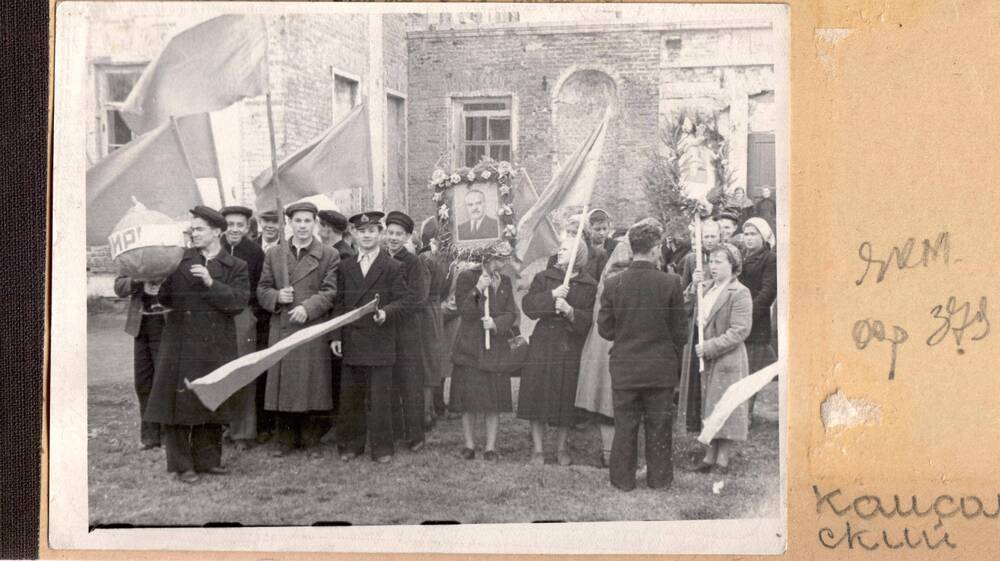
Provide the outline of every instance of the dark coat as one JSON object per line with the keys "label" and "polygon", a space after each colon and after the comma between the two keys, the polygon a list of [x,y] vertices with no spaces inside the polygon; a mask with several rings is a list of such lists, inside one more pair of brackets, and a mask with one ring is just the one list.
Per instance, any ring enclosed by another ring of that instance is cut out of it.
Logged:
{"label": "dark coat", "polygon": [[437,386],[441,384],[443,372],[442,364],[450,361],[450,350],[445,348],[446,344],[443,325],[443,311],[441,305],[449,296],[449,286],[446,282],[446,267],[439,256],[427,251],[422,251],[417,255],[428,271],[428,298],[421,311],[423,328],[420,332],[421,347],[424,351],[422,355],[424,363],[425,382],[427,386]]}
{"label": "dark coat", "polygon": [[[339,252],[314,238],[303,255],[296,260],[291,243],[281,244],[267,252],[257,294],[261,306],[271,314],[269,341],[270,346],[300,330],[328,320],[338,293],[338,269],[340,261]],[[323,337],[296,347],[268,372],[264,405],[267,410],[291,412],[324,411],[332,409],[331,350]],[[287,271],[288,284],[294,288],[294,298],[291,304],[278,304],[278,296]],[[295,324],[290,321],[289,312],[300,304],[307,312],[306,323]]]}
{"label": "dark coat", "polygon": [[484,216],[480,224],[479,229],[475,235],[472,231],[472,224],[471,220],[458,225],[457,230],[458,239],[462,241],[497,238],[500,234],[499,229],[499,224],[497,220],[488,216]]}
{"label": "dark coat", "polygon": [[259,245],[245,236],[236,247],[231,247],[227,239],[223,237],[222,242],[223,250],[240,259],[247,263],[250,286],[250,294],[249,305],[255,316],[259,317],[260,306],[257,299],[256,291],[263,269],[265,254]]}
{"label": "dark coat", "polygon": [[406,292],[401,302],[402,312],[396,324],[397,330],[397,360],[411,362],[423,366],[423,354],[421,332],[429,327],[425,325],[426,316],[422,312],[429,299],[430,281],[430,274],[424,262],[404,247],[392,257],[401,263]]}
{"label": "dark coat", "polygon": [[121,275],[116,277],[114,284],[114,291],[117,296],[121,298],[129,297],[129,303],[124,330],[128,334],[133,337],[139,336],[143,319],[142,311],[144,294],[143,289],[143,282],[133,280],[127,276]]}
{"label": "dark coat", "polygon": [[522,369],[517,417],[566,424],[579,416],[575,407],[575,402],[582,350],[593,321],[593,312],[597,291],[597,282],[584,272],[571,279],[566,301],[573,309],[573,320],[557,314],[551,291],[563,283],[565,272],[553,266],[536,274],[527,293],[520,304],[528,318],[538,320],[531,335],[527,359]]}
{"label": "dark coat", "polygon": [[509,349],[507,342],[518,318],[518,314],[510,279],[502,274],[499,287],[489,287],[490,315],[497,327],[497,331],[491,334],[491,350],[485,350],[485,333],[482,325],[485,297],[475,288],[482,270],[477,268],[463,271],[458,276],[456,281],[455,296],[460,318],[460,322],[452,353],[452,362],[457,365],[466,366],[489,372],[503,372],[507,364]]}
{"label": "dark coat", "polygon": [[598,320],[599,335],[613,342],[610,352],[609,368],[614,389],[632,389],[672,387],[677,384],[681,356],[687,333],[686,316],[680,278],[676,275],[659,271],[652,262],[633,261],[623,273],[606,279]]}
{"label": "dark coat", "polygon": [[186,388],[184,380],[193,381],[204,376],[237,357],[237,339],[234,319],[247,305],[249,297],[249,283],[246,263],[222,251],[206,265],[214,283],[209,288],[189,271],[193,265],[206,263],[198,249],[186,249],[178,268],[164,281],[159,290],[159,302],[172,310],[166,314],[165,325],[159,349],[152,390],[143,420],[149,422],[178,425],[193,425],[227,422],[230,412],[226,402],[214,413],[205,408],[192,391]]}
{"label": "dark coat", "polygon": [[771,336],[771,307],[777,296],[777,270],[776,255],[765,245],[753,253],[746,255],[739,278],[740,283],[749,289],[753,304],[752,321],[752,328],[746,341],[747,345],[757,343],[769,343]]}
{"label": "dark coat", "polygon": [[344,261],[357,256],[357,250],[343,239],[341,239],[333,245],[334,249],[335,249],[339,252],[341,260]]}
{"label": "dark coat", "polygon": [[770,226],[773,232],[776,232],[776,205],[773,198],[762,198],[755,203],[753,215],[764,219]]}
{"label": "dark coat", "polygon": [[378,296],[380,308],[385,311],[386,321],[380,325],[374,323],[374,315],[368,315],[346,326],[332,334],[332,340],[342,340],[343,364],[354,366],[392,366],[396,359],[396,325],[404,312],[403,301],[406,296],[406,285],[402,269],[403,264],[389,256],[387,251],[381,250],[369,269],[367,276],[363,276],[357,256],[343,263],[338,281],[338,297],[333,314],[338,316],[363,306]]}

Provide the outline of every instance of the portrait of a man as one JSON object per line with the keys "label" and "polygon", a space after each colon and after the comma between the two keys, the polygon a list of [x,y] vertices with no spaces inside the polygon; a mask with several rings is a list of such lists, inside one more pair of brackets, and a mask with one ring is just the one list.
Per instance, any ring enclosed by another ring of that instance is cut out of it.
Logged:
{"label": "portrait of a man", "polygon": [[499,237],[499,225],[496,215],[496,196],[488,197],[485,191],[471,186],[463,193],[460,189],[456,193],[456,206],[460,212],[457,230],[457,237],[459,241],[467,241],[493,239]]}

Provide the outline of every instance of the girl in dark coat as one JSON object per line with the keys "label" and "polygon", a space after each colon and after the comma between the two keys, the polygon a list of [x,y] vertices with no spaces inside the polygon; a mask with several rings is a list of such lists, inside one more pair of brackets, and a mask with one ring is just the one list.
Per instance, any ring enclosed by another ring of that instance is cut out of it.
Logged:
{"label": "girl in dark coat", "polygon": [[530,420],[534,450],[531,463],[544,464],[544,450],[543,445],[545,424],[557,425],[557,457],[560,465],[569,465],[572,461],[565,447],[569,427],[586,418],[582,410],[576,408],[575,403],[582,348],[593,321],[593,311],[597,290],[597,282],[586,273],[588,266],[588,248],[582,241],[577,245],[573,276],[568,287],[563,285],[567,268],[574,248],[574,238],[566,238],[561,245],[555,264],[535,276],[528,292],[522,300],[522,307],[529,318],[538,320],[531,335],[527,361],[522,369],[517,417]]}
{"label": "girl in dark coat", "polygon": [[[475,456],[475,440],[473,432],[474,417],[484,417],[486,429],[485,461],[498,461],[495,447],[500,413],[513,411],[509,376],[504,369],[509,349],[507,341],[518,317],[513,291],[510,279],[500,273],[504,263],[502,256],[490,255],[482,266],[462,271],[456,279],[455,299],[461,319],[452,353],[453,370],[449,409],[462,413],[465,446],[461,453],[463,458],[472,460]],[[485,334],[489,330],[491,339],[490,350],[485,349]],[[489,314],[484,313],[488,297]]]}
{"label": "girl in dark coat", "polygon": [[[761,218],[751,218],[743,225],[743,239],[746,249],[742,272],[739,277],[740,282],[750,290],[753,308],[752,317],[752,328],[746,342],[749,364],[749,370],[751,374],[776,362],[777,358],[771,342],[771,308],[775,301],[777,292],[777,272],[776,255],[772,250],[774,238],[768,222]],[[749,413],[752,417],[755,400],[756,395],[750,400]]]}

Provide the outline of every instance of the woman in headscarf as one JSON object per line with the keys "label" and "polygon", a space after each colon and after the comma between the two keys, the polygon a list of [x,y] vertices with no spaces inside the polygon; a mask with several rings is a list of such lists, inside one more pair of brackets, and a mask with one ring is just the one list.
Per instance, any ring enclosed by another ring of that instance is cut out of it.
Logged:
{"label": "woman in headscarf", "polygon": [[[519,319],[510,278],[500,273],[506,259],[491,250],[480,267],[462,270],[458,275],[455,284],[455,298],[460,321],[452,353],[453,369],[449,409],[461,413],[465,443],[460,455],[465,459],[475,459],[475,436],[473,430],[476,417],[484,418],[486,431],[484,460],[497,462],[499,458],[495,448],[500,413],[513,411],[510,378],[506,370],[510,350],[505,351],[510,332],[516,327]],[[490,349],[485,348],[486,332],[490,332]],[[488,300],[489,314],[485,314]]]}
{"label": "woman in headscarf", "polygon": [[[580,362],[580,370],[575,401],[576,407],[592,413],[600,429],[602,443],[601,466],[608,467],[614,435],[614,418],[612,389],[609,365],[609,352],[614,342],[602,338],[596,329],[591,329],[583,346]],[[617,244],[606,264],[596,292],[593,318],[595,322],[600,310],[600,300],[607,280],[627,269],[632,259],[631,245],[626,240]],[[647,218],[636,224],[653,223],[660,226],[659,221],[654,218]]]}
{"label": "woman in headscarf", "polygon": [[[701,381],[703,400],[703,420],[710,416],[729,387],[750,374],[745,343],[751,329],[752,302],[749,290],[738,281],[742,263],[740,251],[733,244],[723,243],[710,253],[709,270],[712,280],[705,282],[703,299],[697,312],[704,327],[704,340],[695,346],[695,353],[706,362]],[[734,410],[709,444],[704,459],[695,467],[695,471],[705,473],[712,471],[722,474],[728,473],[730,460],[737,442],[746,440],[748,432],[748,404],[744,402]]]}
{"label": "woman in headscarf", "polygon": [[[530,420],[533,445],[532,464],[544,464],[544,436],[546,424],[556,426],[556,454],[559,465],[571,465],[571,459],[565,446],[569,428],[585,418],[583,412],[575,407],[581,352],[588,333],[593,323],[593,311],[597,290],[597,283],[588,273],[588,243],[567,236],[562,242],[554,263],[534,276],[528,292],[522,299],[522,308],[528,317],[537,321],[531,335],[528,356],[521,372],[517,417]],[[569,285],[563,284],[572,259],[573,261]]]}
{"label": "woman in headscarf", "polygon": [[[771,308],[775,301],[777,292],[777,272],[776,255],[773,250],[774,236],[768,223],[763,218],[755,217],[747,220],[743,227],[743,239],[746,250],[742,271],[739,277],[740,282],[749,289],[753,303],[752,328],[746,341],[749,363],[749,372],[753,373],[775,362],[777,358],[771,343],[772,326],[771,321]],[[752,421],[755,397],[750,400],[749,409]]]}

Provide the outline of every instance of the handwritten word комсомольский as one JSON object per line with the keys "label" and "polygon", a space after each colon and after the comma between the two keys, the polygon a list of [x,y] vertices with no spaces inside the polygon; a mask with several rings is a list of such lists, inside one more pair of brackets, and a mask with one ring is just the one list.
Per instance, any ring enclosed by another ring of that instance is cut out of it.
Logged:
{"label": "handwritten word \u043a\u043e\u043c\u0441\u043e\u043c\u043e\u043b\u044c\u0441\u043a\u0438\u0439", "polygon": [[[839,548],[873,550],[882,548],[897,549],[904,547],[915,549],[922,547],[934,549],[944,546],[953,549],[958,546],[943,528],[945,520],[957,516],[967,520],[979,518],[996,520],[1000,514],[1000,493],[985,500],[976,495],[956,496],[945,494],[938,495],[933,501],[922,500],[916,495],[904,496],[894,495],[890,498],[867,494],[844,498],[842,490],[838,488],[828,492],[821,491],[818,485],[813,485],[817,515],[831,514],[844,521],[844,532],[840,534],[832,527],[825,526],[819,530],[817,538],[823,546],[829,549]],[[873,529],[851,525],[849,518],[855,517],[867,523],[875,519],[882,519],[888,522],[894,519],[905,519],[910,517],[935,522],[930,528],[919,529],[906,527],[900,532],[891,532],[887,529]]]}
{"label": "handwritten word \u043a\u043e\u043c\u0441\u043e\u043c\u043e\u043b\u044c\u0441\u043a\u0438\u0439", "polygon": [[[915,238],[910,238],[901,246],[893,247],[884,259],[876,258],[871,243],[866,241],[860,245],[858,254],[865,265],[865,270],[855,284],[860,287],[865,281],[874,265],[877,269],[875,283],[882,282],[894,263],[900,270],[928,267],[932,263],[938,262],[947,267],[950,263],[950,238],[948,232],[942,232],[935,240],[925,239],[921,242],[922,251],[918,255],[914,254]],[[927,346],[933,347],[943,342],[951,334],[954,338],[958,354],[964,354],[963,342],[968,330],[973,330],[968,340],[974,342],[984,339],[990,332],[990,323],[987,313],[987,299],[984,295],[978,302],[978,307],[974,312],[970,301],[960,303],[956,297],[950,296],[946,303],[933,306],[929,314],[938,322],[936,328],[926,339]],[[889,326],[880,319],[865,318],[855,322],[852,331],[852,336],[856,349],[865,350],[873,342],[889,342],[891,355],[888,379],[893,380],[897,374],[896,365],[901,346],[910,339],[907,329],[899,325]]]}

